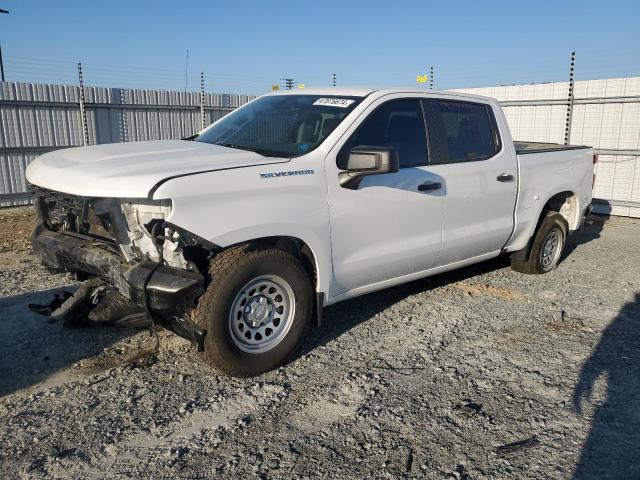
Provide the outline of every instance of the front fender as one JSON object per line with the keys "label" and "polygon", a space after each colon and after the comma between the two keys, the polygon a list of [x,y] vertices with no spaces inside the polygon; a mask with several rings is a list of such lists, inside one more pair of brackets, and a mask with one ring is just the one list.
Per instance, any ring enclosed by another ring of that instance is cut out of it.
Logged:
{"label": "front fender", "polygon": [[[154,194],[154,199],[167,198],[172,199],[172,210],[167,220],[171,223],[222,247],[266,237],[284,236],[297,238],[308,245],[316,261],[318,292],[328,292],[332,276],[330,238],[330,229],[325,176],[320,163],[309,160],[304,162],[262,166],[212,172],[186,177],[172,179],[162,184]],[[302,170],[311,174],[265,177],[265,173],[280,173],[284,170]]]}

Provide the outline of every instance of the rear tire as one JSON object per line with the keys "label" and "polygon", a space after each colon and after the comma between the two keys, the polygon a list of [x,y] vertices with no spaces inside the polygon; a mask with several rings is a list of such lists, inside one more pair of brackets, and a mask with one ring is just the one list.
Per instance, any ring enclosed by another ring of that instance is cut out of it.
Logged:
{"label": "rear tire", "polygon": [[308,274],[300,260],[290,253],[273,247],[257,245],[240,245],[218,254],[212,261],[210,267],[211,282],[192,314],[193,321],[206,330],[204,355],[208,363],[218,370],[235,377],[251,377],[279,367],[296,350],[311,322],[313,302],[313,288]]}
{"label": "rear tire", "polygon": [[534,236],[527,260],[521,260],[514,256],[511,262],[512,269],[519,272],[529,274],[542,274],[547,273],[555,269],[559,262],[566,243],[568,232],[568,225],[563,216],[556,212],[550,211],[545,214],[535,235]]}

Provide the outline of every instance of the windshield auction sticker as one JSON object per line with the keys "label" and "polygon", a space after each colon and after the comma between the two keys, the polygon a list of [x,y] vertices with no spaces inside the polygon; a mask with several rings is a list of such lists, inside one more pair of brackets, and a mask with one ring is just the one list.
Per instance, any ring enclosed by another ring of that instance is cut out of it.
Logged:
{"label": "windshield auction sticker", "polygon": [[353,104],[355,100],[351,99],[337,98],[320,98],[313,103],[314,106],[329,106],[341,108],[346,108]]}

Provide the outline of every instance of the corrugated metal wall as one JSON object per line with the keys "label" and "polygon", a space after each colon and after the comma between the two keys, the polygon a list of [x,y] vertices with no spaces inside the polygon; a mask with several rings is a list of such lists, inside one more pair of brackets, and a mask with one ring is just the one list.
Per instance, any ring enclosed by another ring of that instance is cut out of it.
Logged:
{"label": "corrugated metal wall", "polygon": [[[593,145],[599,153],[594,196],[598,200],[596,212],[640,217],[640,77],[624,78],[575,82],[575,98],[571,130],[571,143]],[[41,153],[57,148],[82,145],[78,87],[4,82],[0,91],[0,206],[28,203],[28,197],[22,194],[27,188],[24,173],[27,164]],[[143,140],[181,138],[200,130],[199,93],[85,87],[89,144]],[[459,90],[494,97],[501,101],[515,140],[563,142],[567,104],[568,82],[476,88]],[[253,98],[249,96],[222,94],[205,94],[206,122],[210,123]]]}
{"label": "corrugated metal wall", "polygon": [[[71,86],[2,82],[0,92],[0,206],[16,205],[28,203],[27,186],[24,173],[28,163],[42,153],[59,148],[83,145],[79,104],[79,87]],[[89,140],[89,144],[97,144],[130,141],[183,138],[200,130],[200,93],[187,92],[120,89],[114,88],[84,87]],[[210,124],[228,112],[250,100],[252,96],[206,93],[204,99],[206,125]]]}
{"label": "corrugated metal wall", "polygon": [[[627,216],[640,217],[640,76],[601,80],[576,81],[574,89],[575,98],[571,126],[570,143],[593,146],[599,154],[599,161],[596,167],[596,181],[594,193],[596,212]],[[476,88],[457,90],[496,98],[502,103],[514,140],[564,143],[564,139],[568,92],[568,82]]]}

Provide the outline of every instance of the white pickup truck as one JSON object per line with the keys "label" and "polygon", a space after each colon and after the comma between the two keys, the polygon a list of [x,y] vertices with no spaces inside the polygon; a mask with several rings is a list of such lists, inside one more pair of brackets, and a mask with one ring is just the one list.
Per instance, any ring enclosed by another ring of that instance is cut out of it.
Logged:
{"label": "white pickup truck", "polygon": [[233,376],[252,376],[281,365],[296,348],[309,326],[320,321],[323,307],[356,296],[507,254],[516,270],[528,273],[547,273],[558,265],[568,233],[579,228],[590,210],[595,155],[590,147],[513,142],[503,113],[496,100],[464,94],[407,89],[333,88],[270,93],[251,101],[187,140],[114,144],[60,150],[43,155],[29,165],[26,176],[35,189],[38,220],[32,243],[44,266],[78,273],[88,280],[72,297],[59,299],[49,313],[61,319],[80,314],[97,321],[109,321],[136,312],[194,342],[210,364]]}

